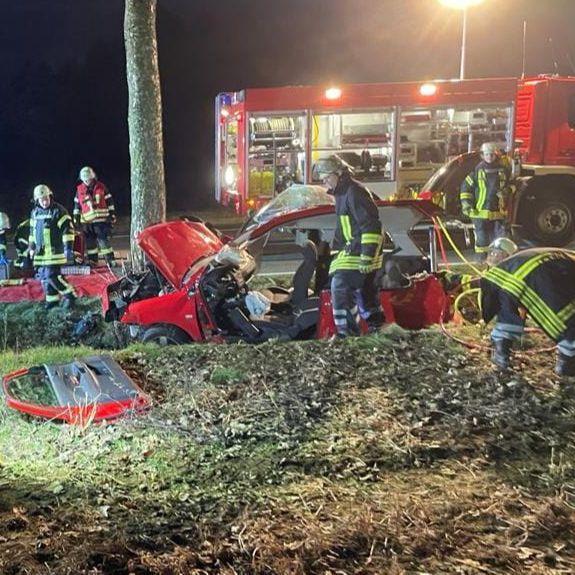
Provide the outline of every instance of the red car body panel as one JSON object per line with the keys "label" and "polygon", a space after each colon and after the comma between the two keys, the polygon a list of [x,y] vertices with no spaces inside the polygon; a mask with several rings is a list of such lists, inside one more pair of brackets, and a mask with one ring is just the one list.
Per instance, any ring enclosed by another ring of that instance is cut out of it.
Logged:
{"label": "red car body panel", "polygon": [[117,419],[130,411],[143,412],[151,406],[151,399],[141,391],[134,399],[104,401],[77,405],[61,405],[57,406],[43,405],[20,400],[14,397],[10,390],[11,382],[28,374],[30,370],[26,367],[4,376],[2,383],[6,405],[10,408],[32,416],[44,418],[50,420],[55,420],[77,425],[84,425],[94,422]]}
{"label": "red car body panel", "polygon": [[186,332],[193,341],[202,341],[204,337],[197,311],[197,303],[198,293],[189,295],[187,289],[182,288],[174,292],[164,295],[131,303],[122,319],[122,323],[146,326],[157,324],[166,324],[173,325]]}
{"label": "red car body panel", "polygon": [[165,224],[157,224],[144,229],[138,236],[138,244],[166,279],[177,289],[181,286],[182,279],[187,271],[194,262],[202,258],[218,252],[223,245],[219,238],[202,223],[179,220],[171,222],[169,226]]}

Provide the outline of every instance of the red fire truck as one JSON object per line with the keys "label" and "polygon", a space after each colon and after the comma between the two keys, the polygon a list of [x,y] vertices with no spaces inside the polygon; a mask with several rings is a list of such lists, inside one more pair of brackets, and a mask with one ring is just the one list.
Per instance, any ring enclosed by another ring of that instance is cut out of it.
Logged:
{"label": "red fire truck", "polygon": [[522,165],[517,175],[521,184],[514,212],[518,225],[524,224],[528,236],[555,244],[565,243],[572,236],[575,205],[575,77],[540,76],[521,80],[511,78],[438,81],[423,83],[393,83],[345,85],[340,87],[302,86],[254,89],[219,94],[216,99],[216,199],[224,205],[231,205],[240,214],[259,207],[293,183],[319,183],[314,167],[318,159],[337,154],[355,168],[356,177],[382,198],[411,196],[440,168],[454,158],[478,149],[483,142],[495,141],[504,153],[521,157]]}

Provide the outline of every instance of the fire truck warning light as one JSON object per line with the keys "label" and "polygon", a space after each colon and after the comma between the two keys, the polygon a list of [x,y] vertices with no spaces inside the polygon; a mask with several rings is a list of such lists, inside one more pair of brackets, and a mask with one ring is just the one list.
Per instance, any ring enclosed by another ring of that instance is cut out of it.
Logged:
{"label": "fire truck warning light", "polygon": [[325,97],[329,100],[336,100],[340,98],[342,94],[342,90],[340,88],[336,87],[331,87],[325,90]]}

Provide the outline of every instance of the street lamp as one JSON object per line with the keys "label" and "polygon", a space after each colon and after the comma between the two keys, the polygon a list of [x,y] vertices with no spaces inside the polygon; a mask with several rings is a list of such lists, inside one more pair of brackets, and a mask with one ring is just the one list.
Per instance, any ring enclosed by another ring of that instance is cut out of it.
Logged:
{"label": "street lamp", "polygon": [[467,33],[467,13],[469,7],[480,4],[483,0],[439,0],[441,4],[451,8],[459,9],[463,11],[463,25],[461,49],[460,76],[460,80],[465,79],[465,68]]}

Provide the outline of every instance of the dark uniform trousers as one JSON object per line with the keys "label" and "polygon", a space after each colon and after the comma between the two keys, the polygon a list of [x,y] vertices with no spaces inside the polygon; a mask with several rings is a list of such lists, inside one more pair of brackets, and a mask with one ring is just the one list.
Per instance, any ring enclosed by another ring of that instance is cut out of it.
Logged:
{"label": "dark uniform trousers", "polygon": [[37,277],[41,282],[45,295],[45,300],[48,305],[60,301],[60,296],[67,297],[75,296],[73,287],[67,282],[61,274],[61,266],[52,266],[41,266],[37,268]]}
{"label": "dark uniform trousers", "polygon": [[86,242],[86,253],[90,262],[97,263],[99,255],[106,261],[110,263],[114,261],[114,256],[113,249],[110,242],[111,228],[111,224],[106,222],[94,222],[96,223],[84,224],[83,228]]}

